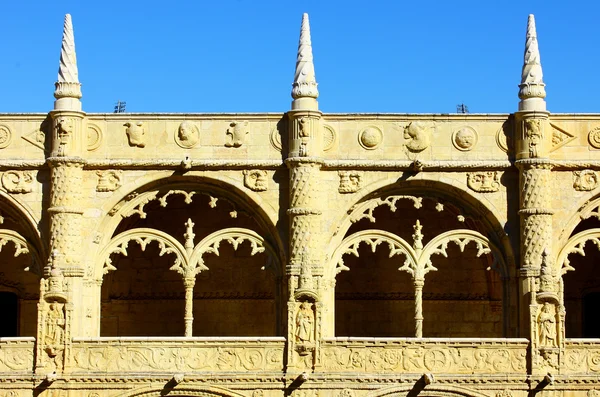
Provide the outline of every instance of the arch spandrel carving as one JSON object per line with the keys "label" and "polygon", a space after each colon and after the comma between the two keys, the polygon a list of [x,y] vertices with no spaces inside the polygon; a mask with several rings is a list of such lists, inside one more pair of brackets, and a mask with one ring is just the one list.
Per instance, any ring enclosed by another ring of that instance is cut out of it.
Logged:
{"label": "arch spandrel carving", "polygon": [[590,242],[594,244],[600,250],[600,228],[595,228],[593,229],[589,229],[572,236],[566,243],[560,251],[557,257],[557,261],[555,263],[556,269],[556,274],[564,275],[568,271],[576,270],[570,265],[569,256],[571,254],[578,254],[582,256],[586,256],[584,250],[587,243]]}
{"label": "arch spandrel carving", "polygon": [[14,257],[24,254],[30,255],[32,260],[31,265],[23,270],[32,272],[38,275],[41,275],[42,259],[37,249],[22,236],[18,233],[14,231],[5,229],[0,229],[0,252],[6,246],[12,245],[14,249]]}

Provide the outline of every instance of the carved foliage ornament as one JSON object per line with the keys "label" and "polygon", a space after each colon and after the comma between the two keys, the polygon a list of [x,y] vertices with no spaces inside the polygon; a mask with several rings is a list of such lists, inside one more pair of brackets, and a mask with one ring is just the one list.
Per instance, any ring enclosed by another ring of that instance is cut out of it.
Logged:
{"label": "carved foliage ornament", "polygon": [[3,187],[10,193],[30,193],[33,189],[33,172],[29,171],[8,171],[2,174],[1,180]]}
{"label": "carved foliage ornament", "polygon": [[575,190],[580,191],[590,191],[594,189],[598,186],[599,182],[598,173],[594,171],[590,170],[584,170],[580,171],[574,171],[573,173],[574,179],[573,186]]}
{"label": "carved foliage ornament", "polygon": [[126,133],[130,147],[138,147],[142,148],[146,146],[146,135],[145,137],[146,132],[142,122],[135,122],[131,121],[133,122],[128,122],[123,125],[128,128],[126,128]]}
{"label": "carved foliage ornament", "polygon": [[498,171],[484,171],[480,172],[476,172],[467,174],[467,184],[469,188],[477,192],[484,193],[496,192],[499,191],[500,183],[500,177]]}
{"label": "carved foliage ornament", "polygon": [[357,172],[347,171],[339,171],[340,181],[338,191],[343,194],[350,193],[354,193],[358,191],[361,187],[361,173]]}
{"label": "carved foliage ornament", "polygon": [[249,189],[258,192],[267,191],[268,187],[267,171],[263,170],[243,170],[244,181],[244,185]]}
{"label": "carved foliage ornament", "polygon": [[99,178],[97,186],[95,191],[102,192],[109,192],[114,191],[119,188],[122,184],[122,170],[107,170],[105,171],[96,171]]}

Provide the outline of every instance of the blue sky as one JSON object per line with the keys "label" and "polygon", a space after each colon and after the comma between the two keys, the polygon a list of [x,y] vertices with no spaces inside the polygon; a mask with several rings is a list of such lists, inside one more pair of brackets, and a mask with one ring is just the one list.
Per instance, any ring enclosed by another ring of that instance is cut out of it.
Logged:
{"label": "blue sky", "polygon": [[75,34],[80,80],[83,84],[83,109],[88,112],[111,112],[117,99],[126,100],[128,112],[284,112],[290,109],[290,95],[302,12],[309,12],[321,111],[329,112],[454,113],[458,103],[466,103],[472,113],[515,112],[523,55],[527,15],[535,13],[549,110],[553,112],[600,112],[600,78],[595,74],[599,67],[600,32],[597,28],[600,1],[399,1],[256,0],[186,1],[70,1],[3,1],[0,29],[2,52],[0,67],[3,94],[0,100],[0,112],[46,112],[52,108],[54,84],[56,80],[64,13],[72,13]]}

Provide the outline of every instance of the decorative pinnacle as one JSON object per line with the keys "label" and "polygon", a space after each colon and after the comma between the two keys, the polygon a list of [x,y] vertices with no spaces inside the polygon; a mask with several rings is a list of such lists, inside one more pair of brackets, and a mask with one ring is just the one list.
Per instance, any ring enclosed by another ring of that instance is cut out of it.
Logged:
{"label": "decorative pinnacle", "polygon": [[185,224],[186,228],[186,232],[184,234],[185,244],[185,248],[187,252],[191,253],[194,247],[194,239],[195,235],[193,231],[194,224],[191,219],[190,217]]}
{"label": "decorative pinnacle", "polygon": [[[519,93],[520,102],[519,110],[545,110],[545,104],[543,100],[546,96],[545,85],[543,82],[543,75],[539,50],[534,16],[530,13],[528,20],[524,58],[524,63],[522,71],[522,75]],[[533,102],[529,105],[525,105],[527,101]]]}
{"label": "decorative pinnacle", "polygon": [[421,232],[422,228],[422,227],[419,220],[417,218],[416,223],[413,227],[414,231],[414,233],[412,236],[414,241],[413,246],[414,249],[418,251],[423,249],[423,244],[422,240],[424,236]]}
{"label": "decorative pinnacle", "polygon": [[[313,59],[308,13],[304,13],[302,19],[295,74],[291,94],[295,102],[304,98],[308,99],[313,103],[311,107],[317,108],[317,104],[316,99],[319,95],[317,87]],[[299,108],[293,104],[293,108]]]}
{"label": "decorative pinnacle", "polygon": [[82,97],[81,90],[81,85],[79,82],[73,29],[70,13],[65,15],[59,68],[58,73],[58,78],[55,84],[55,91],[54,95],[57,100],[55,103],[55,110],[81,110],[81,105],[78,99]]}

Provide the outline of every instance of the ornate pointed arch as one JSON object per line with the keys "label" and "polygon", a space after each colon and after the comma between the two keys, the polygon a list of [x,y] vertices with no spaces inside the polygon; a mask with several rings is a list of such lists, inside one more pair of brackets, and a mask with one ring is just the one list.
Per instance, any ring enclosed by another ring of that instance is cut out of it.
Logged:
{"label": "ornate pointed arch", "polygon": [[575,270],[570,264],[568,256],[575,253],[585,257],[585,253],[584,249],[586,244],[591,241],[600,250],[600,228],[595,228],[593,229],[589,229],[576,234],[570,238],[559,252],[555,266],[556,274],[562,276],[568,271]]}
{"label": "ornate pointed arch", "polygon": [[101,252],[98,257],[99,265],[95,266],[97,270],[101,269],[101,274],[97,274],[97,278],[101,278],[104,274],[117,269],[112,265],[111,254],[120,254],[127,257],[127,250],[131,242],[137,243],[144,252],[149,243],[157,242],[160,250],[159,255],[171,254],[175,255],[175,259],[173,267],[180,266],[187,266],[188,259],[186,255],[185,248],[173,237],[161,231],[149,228],[136,228],[124,232],[114,237]]}
{"label": "ornate pointed arch", "polygon": [[24,271],[29,271],[41,276],[42,266],[42,260],[39,252],[37,251],[36,247],[29,242],[22,236],[18,233],[12,230],[4,229],[0,229],[0,251],[6,247],[11,246],[14,248],[14,257],[17,257],[23,254],[27,254],[31,256],[31,265],[25,268]]}
{"label": "ornate pointed arch", "polygon": [[138,388],[132,391],[130,390],[117,395],[117,397],[151,397],[165,395],[165,391],[167,391],[168,395],[194,397],[245,397],[245,395],[232,391],[228,389],[214,386],[194,386],[178,385],[176,389],[171,390],[167,387],[162,388],[154,386]]}

